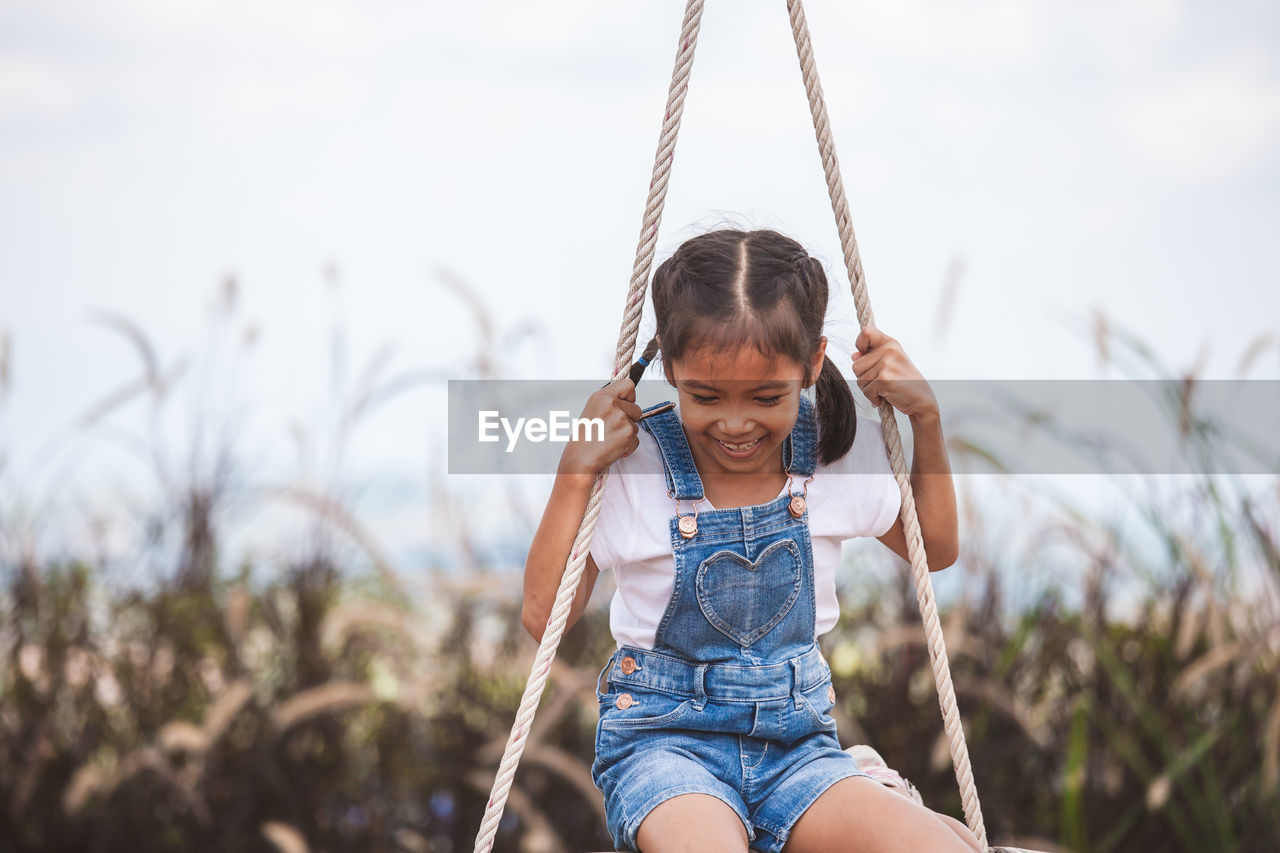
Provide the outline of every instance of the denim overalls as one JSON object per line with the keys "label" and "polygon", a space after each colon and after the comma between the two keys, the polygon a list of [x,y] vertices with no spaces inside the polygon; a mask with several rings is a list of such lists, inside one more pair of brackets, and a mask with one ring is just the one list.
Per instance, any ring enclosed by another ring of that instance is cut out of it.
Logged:
{"label": "denim overalls", "polygon": [[591,777],[604,794],[608,829],[618,850],[635,850],[638,826],[653,808],[672,796],[692,792],[711,794],[728,803],[742,819],[753,850],[779,853],[798,817],[836,780],[864,774],[841,748],[829,712],[835,701],[828,666],[816,642],[814,572],[807,511],[797,483],[813,476],[816,461],[817,425],[812,403],[802,396],[797,422],[782,449],[791,492],[766,504],[695,512],[693,504],[705,496],[677,411],[669,410],[640,421],[658,442],[674,512],[669,529],[676,566],[672,593],[657,630],[654,650],[619,647],[601,672],[596,686],[600,712]]}

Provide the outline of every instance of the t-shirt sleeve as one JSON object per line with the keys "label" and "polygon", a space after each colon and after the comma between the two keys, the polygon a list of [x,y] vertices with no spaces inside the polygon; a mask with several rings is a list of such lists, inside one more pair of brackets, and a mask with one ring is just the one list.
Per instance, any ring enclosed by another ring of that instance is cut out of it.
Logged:
{"label": "t-shirt sleeve", "polygon": [[859,416],[854,442],[849,452],[832,466],[833,472],[841,474],[842,510],[847,527],[842,530],[842,538],[879,537],[888,532],[900,512],[901,502],[900,490],[892,472],[879,421],[869,416]]}
{"label": "t-shirt sleeve", "polygon": [[878,493],[873,491],[873,498],[878,503],[874,516],[875,520],[871,526],[872,535],[876,537],[882,536],[890,530],[901,511],[901,491],[892,470],[880,423],[875,423],[875,451],[867,453],[874,463],[875,480],[879,485]]}
{"label": "t-shirt sleeve", "polygon": [[630,544],[625,538],[635,534],[634,525],[626,523],[632,514],[630,494],[628,488],[628,477],[620,474],[619,469],[623,459],[611,466],[605,482],[600,510],[589,548],[590,555],[601,571],[614,569],[621,561],[620,555],[629,552]]}

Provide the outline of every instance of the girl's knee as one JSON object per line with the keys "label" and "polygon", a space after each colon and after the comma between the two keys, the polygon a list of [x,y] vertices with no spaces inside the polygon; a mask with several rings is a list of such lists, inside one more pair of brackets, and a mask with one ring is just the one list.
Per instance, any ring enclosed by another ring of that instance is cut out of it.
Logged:
{"label": "girl's knee", "polygon": [[637,832],[637,846],[642,853],[722,853],[744,853],[748,846],[748,834],[742,820],[735,810],[717,796],[701,793],[686,793],[671,798],[656,806],[642,821]]}
{"label": "girl's knee", "polygon": [[969,845],[956,837],[956,831],[936,813],[906,797],[866,777],[851,777],[837,782],[819,796],[799,818],[790,833],[783,853],[829,853],[833,851],[855,851],[859,853],[883,853],[905,850],[945,851],[949,853],[967,853]]}
{"label": "girl's knee", "polygon": [[953,832],[973,850],[977,853],[983,853],[984,849],[972,831],[962,822],[950,816],[939,813],[935,813]]}

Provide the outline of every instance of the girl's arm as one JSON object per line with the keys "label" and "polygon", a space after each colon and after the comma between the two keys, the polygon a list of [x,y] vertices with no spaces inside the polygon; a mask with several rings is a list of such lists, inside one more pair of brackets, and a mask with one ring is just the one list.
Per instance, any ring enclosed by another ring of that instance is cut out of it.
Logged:
{"label": "girl's arm", "polygon": [[[540,643],[576,536],[583,516],[596,475],[559,472],[556,476],[548,502],[526,558],[523,593],[522,623],[533,638]],[[590,598],[599,571],[593,559],[588,555],[584,572],[571,608],[565,630],[576,624]]]}
{"label": "girl's arm", "polygon": [[[913,454],[910,479],[927,560],[931,571],[938,571],[954,564],[959,554],[958,518],[955,492],[936,398],[928,384],[907,357],[898,342],[874,327],[868,326],[858,335],[853,367],[859,386],[873,404],[878,406],[882,398],[910,418],[913,436]],[[910,560],[903,523],[900,514],[890,529],[877,539],[905,560]]]}
{"label": "girl's arm", "polygon": [[[583,439],[566,443],[548,502],[526,558],[521,623],[536,641],[540,643],[597,475],[619,458],[630,454],[639,446],[637,422],[642,412],[635,403],[635,386],[625,377],[591,395],[582,413],[583,418],[601,417],[605,425],[603,442]],[[589,601],[599,570],[589,554],[566,625],[566,631],[576,623]]]}

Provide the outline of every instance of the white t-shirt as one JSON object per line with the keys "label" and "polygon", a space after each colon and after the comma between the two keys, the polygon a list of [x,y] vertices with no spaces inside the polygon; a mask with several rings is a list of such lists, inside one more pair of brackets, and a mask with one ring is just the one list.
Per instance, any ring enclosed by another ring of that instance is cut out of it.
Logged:
{"label": "white t-shirt", "polygon": [[[654,649],[657,628],[671,596],[676,562],[670,544],[669,520],[675,514],[675,502],[667,494],[660,452],[653,436],[641,428],[638,449],[611,466],[589,552],[599,569],[615,571],[616,589],[610,608],[610,629],[619,646]],[[815,635],[820,636],[835,627],[839,614],[835,578],[843,540],[866,536],[881,536],[889,530],[900,512],[900,490],[892,474],[879,421],[860,414],[854,442],[848,454],[830,466],[820,465],[808,486],[807,499],[815,575],[816,608]],[[697,505],[700,512],[713,507],[705,500]],[[689,512],[690,503],[681,503],[681,512]],[[797,490],[803,480],[795,478]]]}

